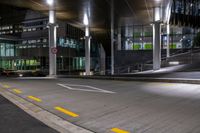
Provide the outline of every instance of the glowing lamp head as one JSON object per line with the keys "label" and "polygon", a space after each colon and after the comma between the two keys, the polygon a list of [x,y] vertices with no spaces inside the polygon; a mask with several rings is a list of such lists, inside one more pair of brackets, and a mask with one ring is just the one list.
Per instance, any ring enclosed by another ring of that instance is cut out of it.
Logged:
{"label": "glowing lamp head", "polygon": [[162,18],[161,13],[161,8],[160,7],[156,7],[155,9],[154,7],[154,21],[160,21],[162,19],[161,16]]}
{"label": "glowing lamp head", "polygon": [[89,24],[88,16],[85,12],[83,21],[84,25],[88,26]]}
{"label": "glowing lamp head", "polygon": [[48,5],[50,5],[50,6],[54,4],[54,0],[46,0]]}

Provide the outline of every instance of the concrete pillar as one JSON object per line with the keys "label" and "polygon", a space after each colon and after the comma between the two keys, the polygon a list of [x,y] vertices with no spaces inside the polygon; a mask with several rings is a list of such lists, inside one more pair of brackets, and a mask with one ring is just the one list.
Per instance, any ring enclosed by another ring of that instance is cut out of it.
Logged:
{"label": "concrete pillar", "polygon": [[101,70],[100,74],[103,75],[105,75],[106,67],[105,63],[106,61],[106,56],[105,51],[101,43],[100,50],[100,72]]}
{"label": "concrete pillar", "polygon": [[156,7],[154,8],[153,9],[153,70],[159,70],[161,66],[161,26],[162,16],[161,9],[160,7]]}
{"label": "concrete pillar", "polygon": [[117,38],[118,42],[118,50],[121,50],[122,49],[121,42],[121,27],[119,25],[118,30],[118,40]]}
{"label": "concrete pillar", "polygon": [[114,75],[114,0],[111,0],[111,75]]}
{"label": "concrete pillar", "polygon": [[90,48],[91,50],[90,45],[90,41],[89,28],[90,27],[86,26],[85,31],[85,74],[87,75],[91,75],[90,72]]}
{"label": "concrete pillar", "polygon": [[56,22],[56,17],[55,12],[54,10],[50,10],[49,13],[49,22],[48,26],[49,30],[49,76],[56,76],[57,72],[57,68],[56,67],[57,63],[55,62],[57,62],[56,57],[56,52],[54,51],[53,53],[53,49],[56,50],[57,32],[57,26],[55,20]]}
{"label": "concrete pillar", "polygon": [[153,70],[159,70],[161,66],[161,26],[160,22],[154,22],[153,25]]}
{"label": "concrete pillar", "polygon": [[170,57],[170,24],[167,24],[167,47],[166,51],[167,55],[165,56]]}

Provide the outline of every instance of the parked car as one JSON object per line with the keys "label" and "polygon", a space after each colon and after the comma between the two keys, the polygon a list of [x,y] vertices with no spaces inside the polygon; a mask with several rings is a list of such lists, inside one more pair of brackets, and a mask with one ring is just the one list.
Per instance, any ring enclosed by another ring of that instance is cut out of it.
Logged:
{"label": "parked car", "polygon": [[10,69],[5,70],[7,69],[2,69],[1,75],[6,76],[16,76],[17,75],[14,70],[8,70]]}
{"label": "parked car", "polygon": [[13,77],[44,77],[48,75],[48,72],[47,71],[33,70],[8,70],[1,68],[0,69],[0,76]]}

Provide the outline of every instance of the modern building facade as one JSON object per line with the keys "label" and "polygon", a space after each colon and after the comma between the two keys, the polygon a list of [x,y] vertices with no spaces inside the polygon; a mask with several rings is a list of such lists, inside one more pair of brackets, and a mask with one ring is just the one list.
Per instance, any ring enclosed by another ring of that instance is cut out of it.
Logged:
{"label": "modern building facade", "polygon": [[[152,26],[148,25],[133,25],[135,26],[122,27],[122,43],[121,50],[152,50],[153,46],[152,42],[153,38],[152,30]],[[189,27],[185,27],[171,26],[170,31],[171,31],[170,36],[170,49],[176,49],[191,48],[192,46],[192,42],[193,38],[196,34],[199,31],[197,30]],[[166,49],[167,48],[166,39],[167,34],[165,25],[163,26],[161,35],[162,41],[161,40],[162,49]]]}
{"label": "modern building facade", "polygon": [[[193,39],[199,31],[199,1],[167,0],[139,1],[141,0],[128,1],[120,0],[116,1],[112,0],[97,0],[93,1],[89,0],[77,1],[78,4],[75,4],[71,1],[59,0],[61,1],[55,1],[56,7],[57,19],[63,21],[58,21],[58,31],[57,44],[58,48],[57,61],[57,65],[58,71],[69,72],[74,71],[84,71],[85,65],[85,42],[84,23],[83,21],[86,14],[88,15],[89,28],[92,34],[91,55],[92,60],[91,67],[93,70],[97,70],[101,66],[107,66],[107,70],[109,73],[118,72],[118,69],[124,69],[129,70],[129,66],[133,66],[133,69],[137,70],[139,65],[148,64],[152,65],[148,68],[152,69],[154,65],[157,71],[162,64],[161,60],[169,57],[169,56],[189,50],[193,47]],[[49,10],[49,6],[46,2],[39,0],[37,2],[21,0],[28,5],[20,5],[19,1],[12,2],[14,5],[28,8],[39,11],[39,12],[28,10],[23,14],[20,21],[12,21],[15,23],[1,23],[1,27],[2,45],[2,67],[7,69],[26,70],[38,69],[46,71],[49,67],[48,54],[48,28],[47,30],[48,19],[47,15]],[[100,58],[101,57],[107,58],[106,65],[101,63]],[[101,43],[105,51],[106,56],[99,55],[102,48]],[[13,47],[12,52],[6,53],[8,47]],[[10,3],[5,1],[0,3],[10,5]],[[1,20],[4,20],[7,16],[3,16]],[[65,22],[69,22],[74,25],[72,26]],[[41,9],[40,4],[45,10]],[[77,5],[83,5],[81,8]],[[35,7],[31,7],[34,3]],[[11,59],[15,57],[15,61]]]}
{"label": "modern building facade", "polygon": [[[194,48],[193,44],[193,40],[196,35],[199,31],[199,13],[200,9],[199,5],[199,1],[191,1],[175,0],[171,1],[170,16],[168,23],[170,26],[169,34],[167,31],[167,24],[162,21],[160,34],[161,42],[160,40],[161,58],[162,60],[166,60],[168,57],[167,52],[168,42],[168,33],[169,35],[169,56],[176,55],[189,51]],[[142,71],[141,66],[146,64],[148,65],[147,69],[153,69],[152,62],[153,64],[153,46],[154,48],[153,40],[153,26],[152,28],[153,21],[146,24],[140,25],[128,24],[127,26],[123,26],[119,27],[118,33],[121,37],[118,37],[118,46],[115,53],[115,67],[116,73],[124,72],[128,72],[128,68],[134,69]],[[196,50],[200,47],[195,47]],[[164,13],[167,14],[166,10]]]}
{"label": "modern building facade", "polygon": [[[30,10],[26,10],[26,15],[25,13],[24,18],[20,22],[8,24],[1,23],[0,28],[0,38],[1,36],[0,45],[1,49],[0,54],[0,67],[5,69],[20,70],[39,70],[48,72],[49,67],[48,44],[48,30],[47,26],[48,22],[48,17],[38,12]],[[84,30],[76,28],[69,24],[63,21],[57,21],[59,28],[58,26],[57,36],[58,34],[57,43],[58,52],[57,55],[57,71],[68,74],[69,73],[76,73],[83,72],[85,68],[85,61]],[[91,51],[91,68],[93,71],[99,69],[100,56],[99,55],[100,49],[100,45],[92,38]]]}

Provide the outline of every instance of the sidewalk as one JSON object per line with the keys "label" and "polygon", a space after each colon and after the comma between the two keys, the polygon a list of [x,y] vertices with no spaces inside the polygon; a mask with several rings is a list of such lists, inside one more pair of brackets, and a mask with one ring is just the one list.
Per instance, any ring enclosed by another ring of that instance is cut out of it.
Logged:
{"label": "sidewalk", "polygon": [[12,103],[5,98],[0,95],[0,132],[3,133],[59,133],[53,129],[52,129],[41,122],[37,120],[29,115]]}
{"label": "sidewalk", "polygon": [[141,74],[128,74],[124,75],[106,76],[79,76],[71,75],[67,76],[63,75],[58,76],[58,78],[73,78],[90,79],[109,80],[115,80],[130,81],[134,81],[151,82],[159,82],[176,83],[181,83],[196,84],[200,84],[200,72],[175,72],[173,73],[159,73]]}

